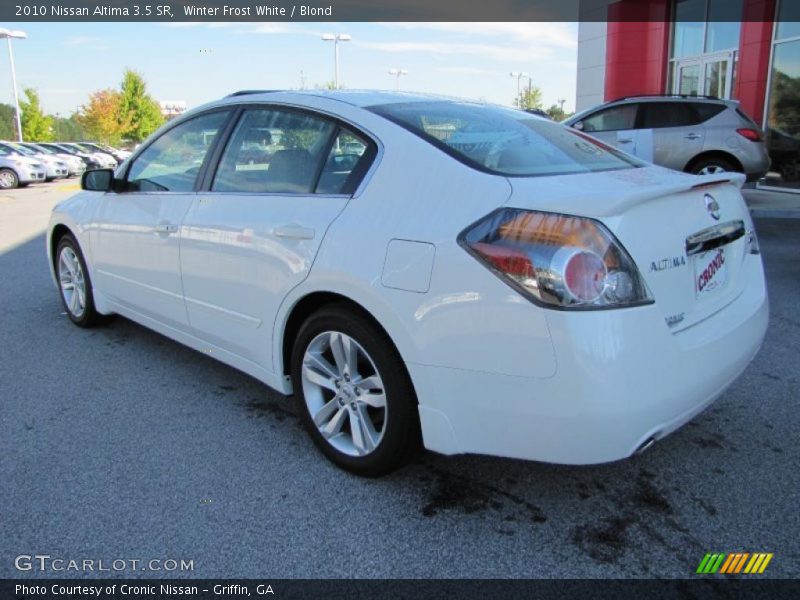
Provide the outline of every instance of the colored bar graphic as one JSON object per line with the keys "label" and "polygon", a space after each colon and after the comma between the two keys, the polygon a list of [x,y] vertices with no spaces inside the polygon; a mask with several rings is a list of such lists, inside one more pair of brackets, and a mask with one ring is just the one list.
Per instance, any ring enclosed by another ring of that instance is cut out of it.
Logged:
{"label": "colored bar graphic", "polygon": [[759,574],[764,573],[767,566],[773,557],[773,553],[753,553],[741,552],[739,553],[707,553],[702,560],[697,568],[696,573],[701,574],[714,574],[718,572],[721,574]]}

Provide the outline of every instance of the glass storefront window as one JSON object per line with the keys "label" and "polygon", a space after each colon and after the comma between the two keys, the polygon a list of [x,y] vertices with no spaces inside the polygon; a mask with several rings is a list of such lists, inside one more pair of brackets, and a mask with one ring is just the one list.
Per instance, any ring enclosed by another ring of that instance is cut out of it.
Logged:
{"label": "glass storefront window", "polygon": [[741,23],[744,7],[744,0],[676,0],[674,4],[674,19],[668,89],[682,94],[702,94],[724,98],[730,98],[736,73],[736,59],[741,33]]}
{"label": "glass storefront window", "polygon": [[777,21],[778,21],[775,39],[777,40],[800,36],[800,4],[795,0],[781,0]]}
{"label": "glass storefront window", "polygon": [[705,45],[705,52],[714,52],[738,49],[741,26],[741,21],[743,14],[743,0],[709,0],[708,17]]}
{"label": "glass storefront window", "polygon": [[720,60],[706,63],[705,76],[705,85],[704,94],[709,96],[724,97],[727,89],[726,84],[728,68],[728,60]]}
{"label": "glass storefront window", "polygon": [[706,0],[677,0],[675,4],[675,19],[672,50],[672,58],[679,58],[701,54],[703,50],[704,23],[706,16]]}
{"label": "glass storefront window", "polygon": [[768,148],[772,164],[767,181],[767,185],[776,185],[800,189],[800,40],[774,44],[774,49],[769,98],[767,126]]}

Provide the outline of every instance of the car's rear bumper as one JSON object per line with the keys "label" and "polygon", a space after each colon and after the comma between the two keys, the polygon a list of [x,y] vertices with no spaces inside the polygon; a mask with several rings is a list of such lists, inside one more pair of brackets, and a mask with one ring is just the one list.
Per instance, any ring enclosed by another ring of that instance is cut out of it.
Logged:
{"label": "car's rear bumper", "polygon": [[768,322],[768,307],[763,272],[757,260],[757,272],[743,293],[719,312],[697,324],[677,333],[669,331],[656,305],[623,310],[574,313],[553,311],[547,318],[559,365],[555,376],[539,379],[410,364],[409,369],[418,391],[425,447],[444,453],[477,453],[569,464],[603,463],[627,457],[651,439],[660,439],[681,426],[709,405],[740,375],[761,346]]}

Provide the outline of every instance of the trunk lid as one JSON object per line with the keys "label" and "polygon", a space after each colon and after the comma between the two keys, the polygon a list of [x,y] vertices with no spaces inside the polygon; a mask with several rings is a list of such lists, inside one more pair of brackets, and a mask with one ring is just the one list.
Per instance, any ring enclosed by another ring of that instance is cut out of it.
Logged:
{"label": "trunk lid", "polygon": [[645,167],[620,171],[542,178],[511,178],[512,194],[507,204],[510,207],[549,211],[595,218],[604,223],[633,258],[670,330],[677,332],[711,316],[736,298],[744,290],[745,282],[741,275],[743,263],[749,250],[748,239],[753,225],[740,191],[745,178],[742,174],[730,173],[698,177],[655,167]]}

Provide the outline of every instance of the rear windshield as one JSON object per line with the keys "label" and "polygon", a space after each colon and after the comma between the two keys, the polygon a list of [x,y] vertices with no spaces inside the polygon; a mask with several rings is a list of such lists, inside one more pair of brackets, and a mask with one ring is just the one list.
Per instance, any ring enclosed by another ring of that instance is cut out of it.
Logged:
{"label": "rear windshield", "polygon": [[510,176],[537,176],[580,173],[626,169],[643,166],[643,162],[622,153],[586,135],[566,127],[521,111],[492,106],[443,101],[426,102],[395,103],[372,106],[368,109],[400,125],[469,166],[485,172]]}

